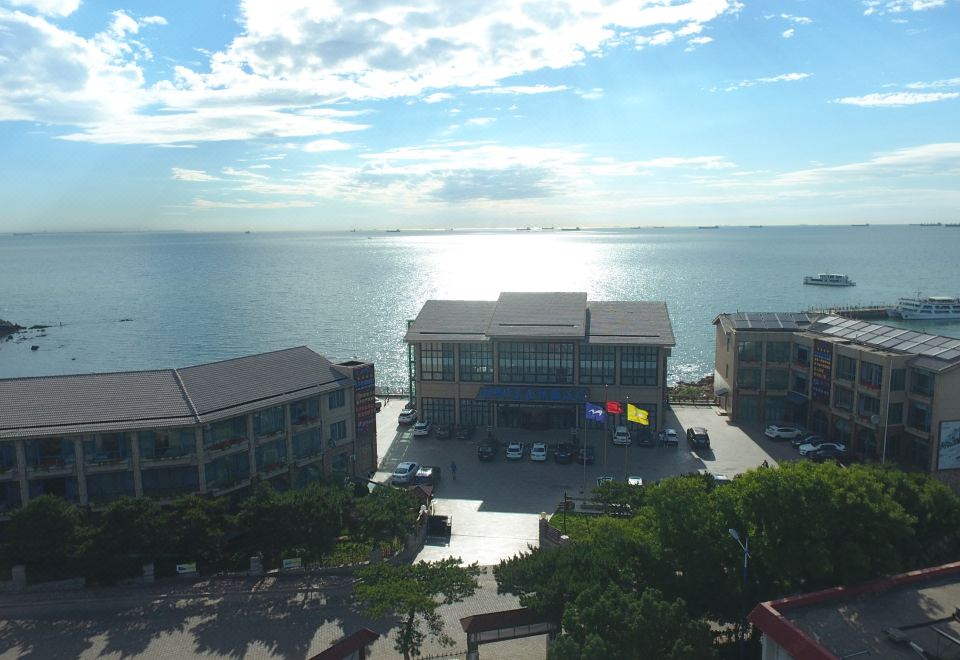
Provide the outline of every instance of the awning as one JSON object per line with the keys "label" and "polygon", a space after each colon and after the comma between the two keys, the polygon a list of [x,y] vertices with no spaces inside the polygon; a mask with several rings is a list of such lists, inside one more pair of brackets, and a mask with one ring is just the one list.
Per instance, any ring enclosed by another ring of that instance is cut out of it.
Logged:
{"label": "awning", "polygon": [[797,405],[803,405],[807,403],[808,399],[806,395],[793,391],[791,391],[786,394],[785,399],[790,402]]}

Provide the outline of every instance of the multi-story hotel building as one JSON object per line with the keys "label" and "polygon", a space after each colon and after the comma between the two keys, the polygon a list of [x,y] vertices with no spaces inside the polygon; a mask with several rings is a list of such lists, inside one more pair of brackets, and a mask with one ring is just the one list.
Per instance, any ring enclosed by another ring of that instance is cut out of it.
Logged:
{"label": "multi-story hotel building", "polygon": [[665,302],[588,302],[586,293],[501,293],[497,301],[428,300],[410,324],[405,338],[409,346],[411,397],[420,418],[440,424],[459,424],[486,427],[569,430],[584,427],[584,403],[611,401],[630,403],[649,412],[650,427],[631,426],[634,433],[648,433],[661,425],[666,396],[666,361],[675,342]]}
{"label": "multi-story hotel building", "polygon": [[188,493],[225,494],[248,486],[256,476],[283,488],[303,486],[324,474],[365,475],[376,468],[376,437],[373,364],[358,362],[335,364],[306,347],[299,347],[180,369],[5,379],[0,379],[0,514],[5,514],[44,493],[56,494],[80,505],[100,506],[123,495],[152,497],[165,500]]}
{"label": "multi-story hotel building", "polygon": [[811,431],[842,442],[864,459],[894,462],[904,467],[930,472],[955,486],[960,486],[960,368],[960,339],[926,334],[906,329],[828,315],[800,313],[735,313],[716,316],[715,394],[732,420],[743,423],[769,423],[792,421],[807,426]]}

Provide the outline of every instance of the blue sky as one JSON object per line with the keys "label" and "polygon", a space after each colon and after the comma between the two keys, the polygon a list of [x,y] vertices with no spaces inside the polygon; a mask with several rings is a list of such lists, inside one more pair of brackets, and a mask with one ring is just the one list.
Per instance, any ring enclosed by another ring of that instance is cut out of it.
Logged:
{"label": "blue sky", "polygon": [[479,0],[244,0],[238,3],[175,0],[124,4],[75,0],[0,0],[0,231],[151,229],[261,230],[559,226],[599,226],[960,221],[960,6],[958,0],[632,0],[507,1]]}

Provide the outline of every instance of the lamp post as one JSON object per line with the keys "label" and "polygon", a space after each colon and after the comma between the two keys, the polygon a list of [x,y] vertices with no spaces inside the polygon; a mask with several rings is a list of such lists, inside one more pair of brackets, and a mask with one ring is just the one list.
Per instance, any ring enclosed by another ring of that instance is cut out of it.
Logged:
{"label": "lamp post", "polygon": [[746,626],[746,613],[748,578],[749,540],[745,534],[742,542],[738,531],[730,527],[728,531],[730,535],[738,544],[742,548],[744,561],[743,568],[743,585],[741,599],[741,620],[738,635],[739,654],[740,660],[744,660],[745,656],[745,642],[744,638]]}
{"label": "lamp post", "polygon": [[583,445],[578,454],[581,460],[582,466],[582,476],[581,497],[585,499],[586,497],[586,458],[589,435],[589,422],[590,420],[586,419],[586,411],[589,404],[589,394],[584,394],[584,415],[585,419],[584,426],[584,430]]}
{"label": "lamp post", "polygon": [[[629,467],[629,452],[628,454],[629,447],[632,441],[632,437],[624,446],[625,451],[624,462],[624,481],[626,484],[630,472]],[[626,401],[626,405],[629,406],[629,396],[625,396]],[[627,419],[629,420],[629,416]]]}
{"label": "lamp post", "polygon": [[[607,458],[608,432],[607,424],[605,423],[603,431],[603,456],[604,474],[606,474]],[[609,390],[608,385],[604,384],[604,408],[606,411],[607,405],[607,401],[609,401]],[[605,417],[605,421],[608,421],[609,413]]]}

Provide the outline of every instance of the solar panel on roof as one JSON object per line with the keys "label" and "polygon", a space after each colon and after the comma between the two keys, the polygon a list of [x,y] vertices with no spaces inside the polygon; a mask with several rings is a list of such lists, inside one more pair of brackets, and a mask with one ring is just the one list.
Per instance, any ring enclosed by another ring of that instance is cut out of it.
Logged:
{"label": "solar panel on roof", "polygon": [[943,345],[943,346],[949,349],[960,349],[960,340],[955,339],[952,339]]}
{"label": "solar panel on roof", "polygon": [[915,339],[920,336],[920,333],[912,331],[908,331],[908,332],[900,336],[901,341],[911,341]]}
{"label": "solar panel on roof", "polygon": [[935,357],[947,350],[940,347],[927,346],[920,351],[920,355],[931,357]]}
{"label": "solar panel on roof", "polygon": [[943,360],[951,361],[955,359],[960,356],[960,350],[956,349],[949,349],[942,353],[938,357]]}
{"label": "solar panel on roof", "polygon": [[916,342],[906,341],[892,348],[896,350],[900,350],[906,352],[907,352],[916,347],[919,344]]}
{"label": "solar panel on roof", "polygon": [[859,337],[859,341],[864,343],[871,344],[877,340],[877,336],[874,332],[869,332]]}

